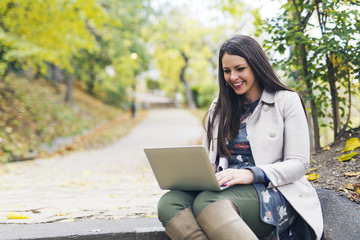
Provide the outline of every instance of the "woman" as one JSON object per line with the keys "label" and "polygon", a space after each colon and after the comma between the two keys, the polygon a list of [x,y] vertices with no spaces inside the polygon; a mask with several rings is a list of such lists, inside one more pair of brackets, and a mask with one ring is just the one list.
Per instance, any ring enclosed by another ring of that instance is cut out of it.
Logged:
{"label": "woman", "polygon": [[159,219],[165,227],[165,232],[173,239],[291,239],[321,239],[323,228],[321,208],[316,192],[304,176],[309,166],[309,137],[307,121],[301,98],[294,92],[281,83],[276,75],[260,45],[250,37],[239,35],[228,40],[222,45],[219,55],[219,96],[214,101],[208,113],[204,143],[208,151],[210,160],[215,170],[219,184],[229,187],[221,192],[212,192],[208,191],[198,192],[171,190],[160,199],[158,206]]}

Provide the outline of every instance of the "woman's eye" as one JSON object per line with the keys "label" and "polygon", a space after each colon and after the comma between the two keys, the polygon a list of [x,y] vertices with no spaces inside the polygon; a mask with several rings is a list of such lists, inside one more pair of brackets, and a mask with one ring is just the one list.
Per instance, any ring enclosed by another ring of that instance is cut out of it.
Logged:
{"label": "woman's eye", "polygon": [[238,68],[237,71],[242,71],[246,68]]}
{"label": "woman's eye", "polygon": [[231,72],[230,70],[224,70],[224,73],[228,73],[227,74]]}

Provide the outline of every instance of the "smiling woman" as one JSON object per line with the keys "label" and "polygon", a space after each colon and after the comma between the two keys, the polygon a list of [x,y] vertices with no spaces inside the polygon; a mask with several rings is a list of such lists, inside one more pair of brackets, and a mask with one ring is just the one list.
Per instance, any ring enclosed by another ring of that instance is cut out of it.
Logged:
{"label": "smiling woman", "polygon": [[305,175],[309,166],[310,148],[307,120],[301,98],[279,80],[260,45],[252,38],[242,35],[237,35],[224,43],[220,49],[218,75],[220,91],[209,110],[203,144],[207,147],[210,161],[214,168],[219,185],[229,187],[224,190],[217,192],[204,191],[194,192],[175,190],[166,193],[160,200],[158,205],[159,219],[165,227],[167,234],[173,239],[229,239],[233,240],[268,239],[299,239],[304,240],[320,239],[323,231],[323,224],[320,203],[315,190],[306,179]]}

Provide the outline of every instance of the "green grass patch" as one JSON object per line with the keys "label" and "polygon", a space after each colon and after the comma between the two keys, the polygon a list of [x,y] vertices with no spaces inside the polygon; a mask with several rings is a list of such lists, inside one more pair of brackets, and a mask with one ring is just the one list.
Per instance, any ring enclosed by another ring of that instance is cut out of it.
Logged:
{"label": "green grass patch", "polygon": [[[45,80],[31,80],[15,75],[9,75],[4,82],[0,82],[0,110],[1,114],[0,123],[0,162],[4,163],[37,157],[46,155],[40,148],[43,143],[51,144],[56,137],[83,136],[90,132],[95,128],[106,124],[124,114],[121,110],[109,106],[91,97],[76,88],[74,91],[74,106],[69,106],[63,102],[64,94],[64,89],[61,85],[57,90]],[[114,139],[120,136],[116,134],[108,139]]]}

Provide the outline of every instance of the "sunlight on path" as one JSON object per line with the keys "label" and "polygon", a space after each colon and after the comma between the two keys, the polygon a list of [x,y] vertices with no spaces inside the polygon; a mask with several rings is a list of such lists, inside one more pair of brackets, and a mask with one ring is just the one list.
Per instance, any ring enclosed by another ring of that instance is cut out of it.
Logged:
{"label": "sunlight on path", "polygon": [[[158,200],[165,191],[160,190],[148,164],[143,149],[144,147],[170,145],[184,145],[198,143],[202,136],[203,129],[199,120],[186,110],[176,109],[150,110],[148,118],[134,128],[132,132],[114,144],[102,149],[76,153],[62,157],[9,164],[0,167],[0,224],[17,223],[35,223],[61,221],[75,221],[93,219],[116,219],[128,217],[156,217],[156,208]],[[18,212],[30,218],[24,219],[7,219],[8,212]]]}

